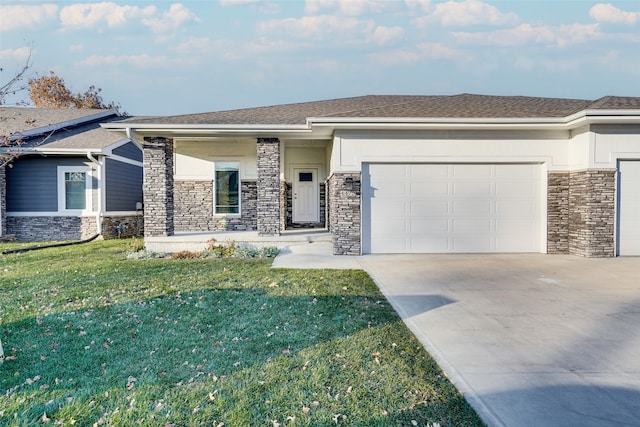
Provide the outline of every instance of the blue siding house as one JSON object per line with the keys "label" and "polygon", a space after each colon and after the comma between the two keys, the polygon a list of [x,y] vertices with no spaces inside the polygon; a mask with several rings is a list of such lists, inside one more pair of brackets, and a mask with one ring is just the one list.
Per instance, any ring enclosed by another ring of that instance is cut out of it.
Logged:
{"label": "blue siding house", "polygon": [[123,119],[114,110],[49,109],[37,108],[1,108],[0,110],[0,134],[4,143],[0,150],[2,158],[0,170],[1,215],[0,216],[2,237],[13,237],[24,241],[69,240],[84,239],[99,234],[106,238],[143,235],[142,198],[143,165],[141,148],[128,138],[116,135],[101,128],[99,124]]}

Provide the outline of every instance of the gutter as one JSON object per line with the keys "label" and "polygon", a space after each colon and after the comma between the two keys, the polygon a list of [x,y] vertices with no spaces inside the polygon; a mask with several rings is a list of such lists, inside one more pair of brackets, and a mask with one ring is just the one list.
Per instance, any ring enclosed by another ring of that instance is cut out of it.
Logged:
{"label": "gutter", "polygon": [[102,224],[101,219],[103,215],[103,202],[102,204],[105,180],[103,178],[103,168],[104,164],[99,161],[95,158],[91,152],[87,152],[87,157],[89,160],[97,165],[99,179],[99,183],[98,206],[96,214],[96,228],[98,235],[102,234]]}

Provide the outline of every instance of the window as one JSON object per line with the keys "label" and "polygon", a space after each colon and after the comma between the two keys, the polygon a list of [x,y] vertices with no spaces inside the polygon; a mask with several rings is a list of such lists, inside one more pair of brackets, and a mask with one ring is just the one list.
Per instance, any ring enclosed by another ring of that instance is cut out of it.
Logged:
{"label": "window", "polygon": [[215,162],[215,214],[236,214],[240,213],[239,168],[239,162]]}
{"label": "window", "polygon": [[86,167],[61,167],[58,167],[58,211],[90,211],[91,178],[90,168]]}

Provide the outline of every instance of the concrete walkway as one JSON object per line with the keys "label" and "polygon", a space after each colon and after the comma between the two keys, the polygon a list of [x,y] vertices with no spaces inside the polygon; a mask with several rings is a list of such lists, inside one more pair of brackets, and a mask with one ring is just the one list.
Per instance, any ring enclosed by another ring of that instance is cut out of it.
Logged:
{"label": "concrete walkway", "polygon": [[330,254],[331,247],[326,242],[292,246],[275,260],[274,267],[291,268],[362,268],[368,272],[412,331],[417,336],[489,426],[640,426],[640,258],[589,259],[571,256],[532,254],[504,255],[370,255],[359,257],[337,257]]}

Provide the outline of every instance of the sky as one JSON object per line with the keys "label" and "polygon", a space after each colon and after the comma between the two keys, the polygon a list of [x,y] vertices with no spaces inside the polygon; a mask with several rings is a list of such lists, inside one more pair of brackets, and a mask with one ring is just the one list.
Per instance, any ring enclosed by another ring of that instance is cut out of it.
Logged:
{"label": "sky", "polygon": [[31,78],[56,72],[73,92],[84,92],[91,84],[101,89],[104,102],[116,101],[131,115],[174,115],[368,95],[451,95],[463,93],[593,99],[608,95],[640,96],[640,0],[624,0],[605,2],[582,0],[188,0],[182,2],[166,0],[58,1],[0,0],[0,49],[1,85],[17,73],[31,53]]}

